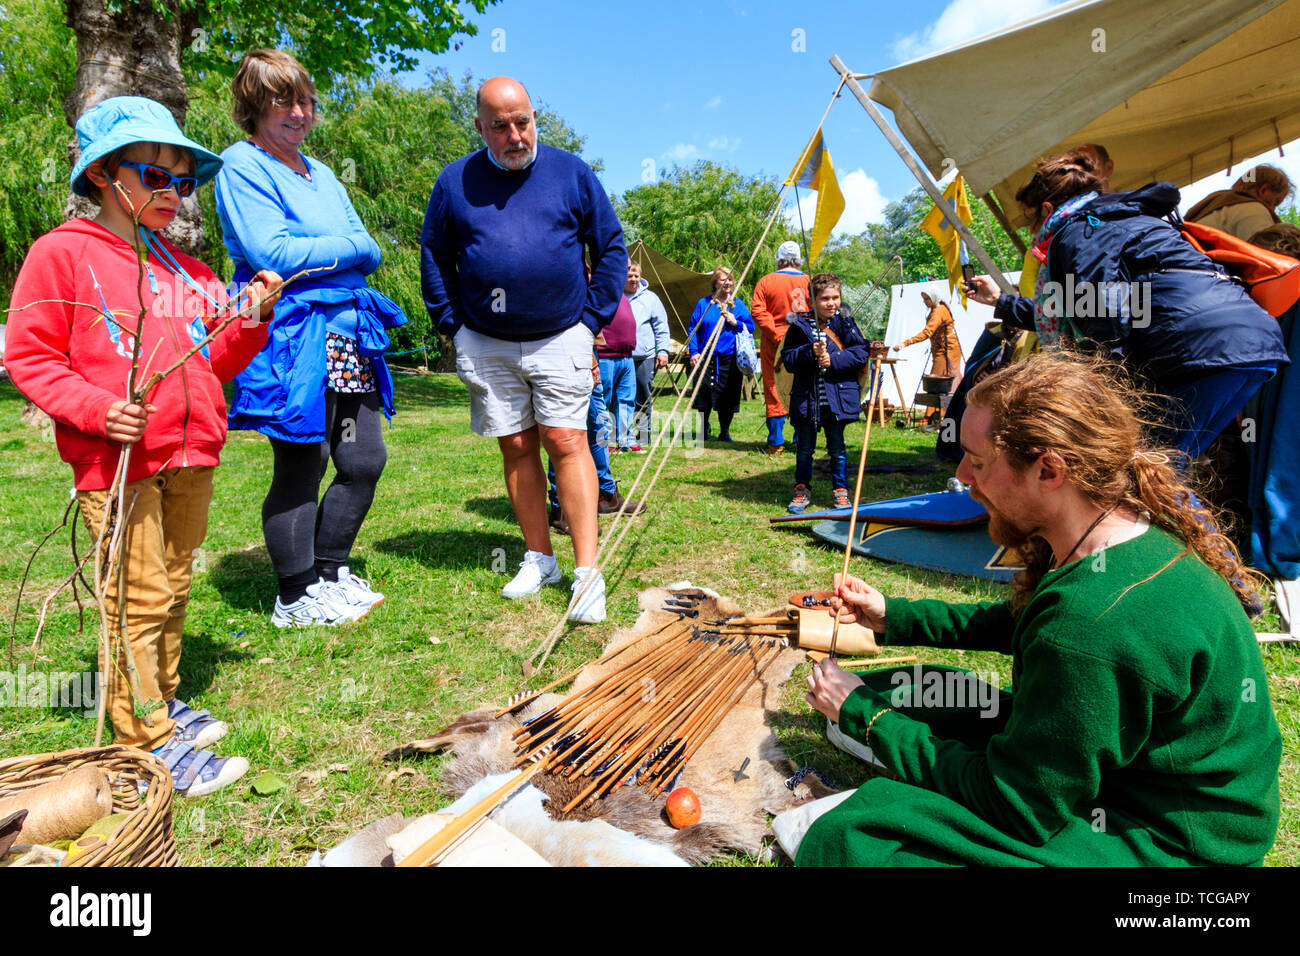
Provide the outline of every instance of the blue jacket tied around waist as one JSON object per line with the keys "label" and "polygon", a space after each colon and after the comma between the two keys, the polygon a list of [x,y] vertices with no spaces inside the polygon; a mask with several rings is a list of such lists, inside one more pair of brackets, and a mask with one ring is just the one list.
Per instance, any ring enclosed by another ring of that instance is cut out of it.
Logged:
{"label": "blue jacket tied around waist", "polygon": [[356,340],[359,353],[371,360],[383,409],[389,418],[394,413],[393,381],[383,356],[391,341],[385,330],[403,325],[407,320],[400,307],[389,298],[366,286],[349,288],[320,284],[312,285],[302,280],[290,287],[276,305],[267,345],[236,380],[236,392],[229,416],[230,429],[253,429],[279,440],[298,442],[326,441],[326,331]]}

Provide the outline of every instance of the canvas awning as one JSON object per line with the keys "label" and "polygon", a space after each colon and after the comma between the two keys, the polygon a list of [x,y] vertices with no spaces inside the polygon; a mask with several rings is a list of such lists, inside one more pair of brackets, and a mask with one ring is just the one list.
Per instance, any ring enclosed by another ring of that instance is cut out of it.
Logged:
{"label": "canvas awning", "polygon": [[1032,164],[1038,157],[1091,141],[1106,146],[1116,166],[1111,189],[1128,190],[1160,178],[1182,186],[1300,136],[1300,0],[1080,0],[967,44],[876,74],[868,96],[892,110],[899,129],[934,177],[939,178],[956,164],[977,196],[993,191],[1014,224],[1023,225],[1013,193],[1032,176]]}
{"label": "canvas awning", "polygon": [[647,280],[651,289],[660,297],[667,312],[670,334],[677,342],[686,342],[690,317],[698,301],[712,291],[712,275],[693,272],[662,255],[638,239],[628,245],[630,259],[641,264],[643,278]]}

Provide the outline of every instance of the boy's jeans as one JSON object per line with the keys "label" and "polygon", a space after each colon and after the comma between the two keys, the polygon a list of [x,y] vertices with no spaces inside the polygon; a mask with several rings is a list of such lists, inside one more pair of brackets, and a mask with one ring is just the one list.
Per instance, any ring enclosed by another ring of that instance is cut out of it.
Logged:
{"label": "boy's jeans", "polygon": [[[847,454],[844,438],[845,422],[840,421],[826,409],[822,409],[821,427],[826,437],[826,449],[830,456],[832,464],[832,488],[847,488]],[[812,421],[792,416],[796,440],[796,458],[795,483],[811,487],[813,460],[819,428]]]}

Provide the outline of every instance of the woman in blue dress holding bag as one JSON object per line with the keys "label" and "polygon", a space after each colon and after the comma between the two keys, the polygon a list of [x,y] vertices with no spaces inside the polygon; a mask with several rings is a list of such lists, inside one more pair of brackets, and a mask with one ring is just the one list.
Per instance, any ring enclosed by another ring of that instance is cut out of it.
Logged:
{"label": "woman in blue dress holding bag", "polygon": [[730,427],[733,417],[738,412],[743,373],[737,366],[737,335],[749,335],[752,352],[753,319],[743,301],[731,298],[733,275],[729,268],[719,267],[713,271],[713,294],[701,298],[692,314],[687,342],[691,368],[695,371],[718,322],[723,322],[711,360],[702,374],[704,378],[693,406],[702,416],[702,441],[710,437],[709,419],[711,412],[717,411],[720,441],[731,442]]}

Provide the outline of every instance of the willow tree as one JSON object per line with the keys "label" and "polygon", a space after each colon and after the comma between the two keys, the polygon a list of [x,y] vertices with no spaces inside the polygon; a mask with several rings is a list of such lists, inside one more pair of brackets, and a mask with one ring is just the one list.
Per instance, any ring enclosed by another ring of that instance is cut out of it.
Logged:
{"label": "willow tree", "polygon": [[[642,239],[658,252],[696,272],[709,272],[723,264],[739,272],[749,259],[780,192],[774,179],[747,175],[704,159],[689,167],[676,166],[658,175],[657,181],[633,188],[614,200],[614,206],[629,240]],[[740,294],[748,300],[754,281],[769,268],[782,234],[769,233]]]}
{"label": "willow tree", "polygon": [[[288,3],[241,0],[66,0],[66,22],[76,36],[76,70],[73,88],[63,107],[69,125],[98,101],[117,95],[144,95],[166,104],[183,128],[189,104],[182,57],[195,72],[230,74],[244,51],[265,46],[290,48],[323,88],[337,77],[369,76],[375,69],[408,70],[416,66],[415,52],[443,52],[461,35],[475,35],[476,29],[461,10],[462,4],[482,14],[493,0],[423,0],[411,3],[364,0],[298,0]],[[181,215],[169,228],[169,236],[184,248],[196,252],[201,243],[201,220],[195,199],[185,201]],[[68,215],[84,214],[77,200],[70,200]]]}

